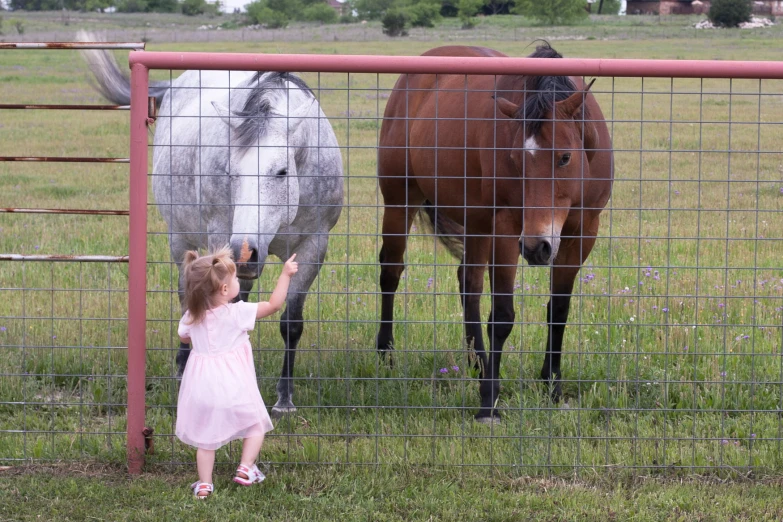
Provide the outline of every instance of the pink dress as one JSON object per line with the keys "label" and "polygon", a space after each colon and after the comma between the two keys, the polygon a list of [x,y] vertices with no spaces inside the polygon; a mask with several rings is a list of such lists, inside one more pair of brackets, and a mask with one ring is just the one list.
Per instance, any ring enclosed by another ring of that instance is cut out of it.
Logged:
{"label": "pink dress", "polygon": [[205,317],[199,324],[188,324],[191,315],[187,311],[179,323],[178,332],[181,337],[190,337],[192,349],[181,382],[177,407],[176,436],[185,443],[198,448],[215,450],[233,440],[262,435],[274,428],[258,388],[252,352],[247,332],[253,329],[256,321],[257,304],[241,302],[221,306],[207,312]]}

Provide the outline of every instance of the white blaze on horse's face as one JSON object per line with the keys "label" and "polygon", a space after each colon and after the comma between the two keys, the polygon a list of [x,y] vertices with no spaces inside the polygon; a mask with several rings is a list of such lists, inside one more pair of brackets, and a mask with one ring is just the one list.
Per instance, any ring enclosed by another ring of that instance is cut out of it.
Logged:
{"label": "white blaze on horse's face", "polygon": [[524,150],[530,154],[531,156],[535,156],[536,151],[540,148],[534,136],[531,136],[526,139],[524,143]]}
{"label": "white blaze on horse's face", "polygon": [[[525,150],[523,227],[519,242],[520,252],[530,265],[549,265],[556,259],[561,241],[561,233],[572,203],[563,187],[563,176],[570,167],[572,154],[558,150],[563,144],[553,145],[549,129],[544,129],[540,135],[528,137],[524,143]],[[574,146],[568,143],[564,150]]]}
{"label": "white blaze on horse's face", "polygon": [[287,146],[288,136],[284,128],[280,129],[280,122],[284,127],[286,120],[282,118],[277,118],[278,122],[270,127],[258,145],[239,151],[237,161],[232,163],[235,167],[235,172],[232,176],[232,187],[234,210],[232,229],[232,239],[241,238],[242,242],[256,243],[255,247],[258,252],[258,262],[262,262],[266,255],[270,243],[281,227],[290,225],[296,217],[299,201],[299,185],[293,147]]}
{"label": "white blaze on horse's face", "polygon": [[[291,225],[297,215],[299,202],[299,182],[296,161],[296,151],[303,141],[297,133],[312,104],[307,105],[288,115],[277,113],[270,114],[263,123],[264,127],[254,142],[232,149],[228,174],[231,180],[231,201],[233,208],[232,230],[230,243],[235,252],[240,277],[257,277],[268,253],[270,244],[281,228]],[[236,131],[242,120],[233,118],[227,121]],[[225,110],[221,107],[215,106],[219,114]]]}

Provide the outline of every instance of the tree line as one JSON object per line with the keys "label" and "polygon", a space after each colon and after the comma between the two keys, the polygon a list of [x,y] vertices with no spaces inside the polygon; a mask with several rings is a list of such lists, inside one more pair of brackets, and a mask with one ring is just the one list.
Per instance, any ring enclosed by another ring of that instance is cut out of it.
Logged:
{"label": "tree line", "polygon": [[[285,27],[290,21],[312,21],[324,23],[348,23],[364,20],[382,20],[386,34],[403,34],[407,27],[432,27],[443,18],[459,18],[463,28],[471,28],[476,22],[478,16],[515,14],[527,16],[549,25],[575,22],[587,17],[588,0],[346,0],[340,12],[329,5],[326,0],[248,0],[246,7],[248,23],[261,25],[271,28]],[[220,2],[204,0],[9,0],[8,4],[12,10],[41,11],[59,10],[84,11],[104,11],[112,7],[120,12],[133,12],[182,13],[191,15],[220,13]],[[594,13],[599,10],[603,14],[618,14],[621,0],[595,0],[591,7]]]}
{"label": "tree line", "polygon": [[120,12],[182,13],[187,15],[210,14],[219,14],[221,5],[220,1],[194,0],[9,0],[7,4],[11,10],[38,11],[47,11],[62,10],[86,12],[103,12],[108,9],[113,8]]}

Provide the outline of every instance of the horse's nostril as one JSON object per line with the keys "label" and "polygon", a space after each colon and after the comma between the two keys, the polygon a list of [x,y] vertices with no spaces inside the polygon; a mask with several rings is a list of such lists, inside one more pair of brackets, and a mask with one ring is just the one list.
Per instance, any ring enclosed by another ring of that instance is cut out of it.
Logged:
{"label": "horse's nostril", "polygon": [[540,241],[538,248],[538,254],[539,260],[543,263],[548,263],[550,259],[552,251],[551,244],[547,241]]}
{"label": "horse's nostril", "polygon": [[251,248],[251,254],[248,260],[247,261],[248,264],[254,264],[258,262],[258,253],[257,249],[253,248],[252,250]]}

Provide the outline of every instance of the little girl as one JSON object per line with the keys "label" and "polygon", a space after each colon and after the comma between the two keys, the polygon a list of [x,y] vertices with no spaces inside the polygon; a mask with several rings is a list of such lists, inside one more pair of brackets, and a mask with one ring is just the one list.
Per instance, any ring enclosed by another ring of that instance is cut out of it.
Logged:
{"label": "little girl", "polygon": [[285,302],[290,279],[298,270],[294,255],[286,261],[276,287],[268,302],[251,303],[231,301],[239,294],[239,284],[230,250],[226,247],[210,255],[199,256],[196,251],[188,251],[184,257],[185,303],[187,310],[179,323],[178,332],[181,341],[191,344],[192,350],[183,375],[179,393],[177,409],[176,436],[185,443],[197,448],[197,465],[199,480],[190,486],[196,498],[204,499],[213,492],[212,474],[216,450],[232,440],[243,439],[241,460],[233,481],[244,486],[260,483],[265,478],[255,464],[266,433],[274,428],[258,388],[248,332],[253,329],[256,320],[279,311]]}

